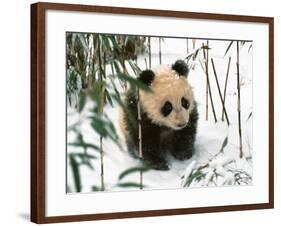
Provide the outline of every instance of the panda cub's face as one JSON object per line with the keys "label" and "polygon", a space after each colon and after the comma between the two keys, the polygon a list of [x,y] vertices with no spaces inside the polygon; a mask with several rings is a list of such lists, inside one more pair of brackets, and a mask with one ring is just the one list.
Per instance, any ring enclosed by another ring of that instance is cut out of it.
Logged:
{"label": "panda cub's face", "polygon": [[182,60],[178,60],[171,68],[162,66],[152,71],[150,70],[142,72],[140,76],[140,79],[151,87],[152,92],[140,91],[140,98],[141,104],[144,110],[152,121],[152,122],[161,126],[165,126],[175,130],[179,130],[183,128],[188,124],[189,120],[189,116],[194,106],[193,95],[192,89],[187,80],[187,66]]}
{"label": "panda cub's face", "polygon": [[176,100],[173,105],[172,102],[168,100],[166,101],[161,109],[162,116],[166,118],[166,119],[167,120],[163,119],[163,124],[165,124],[170,127],[176,130],[184,128],[187,125],[189,117],[188,118],[189,114],[188,108],[190,107],[190,104],[187,98],[187,97],[184,96],[179,99],[181,100]]}

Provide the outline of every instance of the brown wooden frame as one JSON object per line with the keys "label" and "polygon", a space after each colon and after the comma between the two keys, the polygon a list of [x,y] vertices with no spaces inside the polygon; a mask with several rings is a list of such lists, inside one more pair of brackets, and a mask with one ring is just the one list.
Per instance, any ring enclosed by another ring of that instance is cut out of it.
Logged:
{"label": "brown wooden frame", "polygon": [[[185,214],[211,212],[231,211],[274,208],[274,18],[266,17],[201,13],[177,11],[170,11],[146,9],[112,7],[85,5],[62,4],[50,3],[37,3],[31,5],[31,221],[37,223],[48,223],[72,221],[98,220],[107,219],[141,217]],[[46,217],[45,212],[45,116],[45,23],[46,25],[45,16],[46,10],[57,10],[109,13],[137,15],[160,16],[164,17],[187,18],[232,21],[255,22],[268,24],[269,28],[269,195],[269,202],[256,204],[234,205],[210,207],[191,208],[169,209],[152,210],[128,212],[120,212],[96,214],[60,216]]]}

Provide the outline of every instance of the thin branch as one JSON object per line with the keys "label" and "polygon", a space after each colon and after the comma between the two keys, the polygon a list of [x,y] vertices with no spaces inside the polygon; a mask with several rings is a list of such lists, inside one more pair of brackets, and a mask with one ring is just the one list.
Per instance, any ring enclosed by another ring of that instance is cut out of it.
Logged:
{"label": "thin branch", "polygon": [[[225,100],[226,96],[226,94],[228,79],[229,74],[231,59],[231,57],[229,57],[228,65],[227,70],[225,84],[224,88],[224,92],[223,101],[225,105],[226,98]],[[222,116],[222,122],[224,119],[224,112],[222,108],[222,114],[221,118]]]}
{"label": "thin branch", "polygon": [[[128,72],[126,66],[124,56],[123,56],[121,60],[122,68],[123,68],[123,72],[124,76],[128,76]],[[124,81],[124,86],[126,92],[127,90],[127,81]]]}
{"label": "thin branch", "polygon": [[239,136],[240,152],[240,158],[244,157],[243,156],[242,138],[241,119],[241,107],[240,90],[240,78],[239,61],[239,41],[237,41],[237,64],[236,62],[237,68],[237,82],[238,98],[238,104],[237,108],[238,112],[238,128]]}
{"label": "thin branch", "polygon": [[226,119],[228,126],[230,125],[228,117],[224,103],[221,91],[218,80],[216,71],[213,59],[212,57],[211,60],[212,65],[215,78],[217,86],[219,93],[220,98],[222,105],[223,109]]}
{"label": "thin branch", "polygon": [[145,64],[145,68],[148,69],[147,59],[145,58],[144,57]]}
{"label": "thin branch", "polygon": [[105,190],[104,175],[104,160],[103,162],[104,157],[103,142],[103,138],[104,137],[100,136],[100,158],[101,164],[100,168],[101,172],[100,175],[101,173],[101,190],[103,191]]}
{"label": "thin branch", "polygon": [[151,68],[151,39],[152,38],[148,37],[148,47],[149,61],[149,68]]}
{"label": "thin branch", "polygon": [[187,37],[186,42],[186,46],[187,56],[189,53],[189,39]]}
{"label": "thin branch", "polygon": [[[142,135],[141,118],[141,109],[140,102],[139,97],[140,99],[139,88],[138,91],[138,103],[137,107],[138,115],[138,134],[139,150],[139,158],[141,162],[142,165],[143,163],[143,159],[142,142]],[[143,189],[143,173],[141,169],[140,172],[140,189]]]}
{"label": "thin branch", "polygon": [[216,124],[217,120],[217,119],[214,105],[212,95],[210,84],[209,76],[208,67],[207,61],[208,61],[207,55],[206,54],[204,49],[203,52],[205,64],[205,69],[206,79],[206,83],[208,88],[208,92],[210,97],[211,104],[213,115],[215,122]]}
{"label": "thin branch", "polygon": [[159,64],[162,64],[162,59],[161,46],[161,38],[159,38]]}
{"label": "thin branch", "polygon": [[[103,74],[105,78],[105,57],[106,59],[105,52],[104,53],[104,63],[103,67],[104,67],[102,70],[102,60],[101,53],[102,55],[101,47],[101,43],[99,37],[98,35],[98,46],[99,50],[98,54],[99,60],[99,80],[102,86],[101,89],[100,99],[100,103],[98,111],[98,112],[101,116],[103,114],[104,102],[104,93],[105,87],[102,82],[103,80]],[[105,190],[104,175],[104,163],[103,159],[104,157],[103,142],[103,138],[104,137],[100,136],[100,159],[101,181],[101,190],[103,191]]]}
{"label": "thin branch", "polygon": [[[208,101],[209,97],[208,99],[209,94],[207,93],[209,93],[208,90],[209,85],[208,78],[209,74],[208,70],[209,66],[208,67],[209,63],[209,52],[208,48],[205,50],[203,47],[203,52],[207,51],[205,52],[208,52],[206,54],[205,65],[206,69],[205,67],[206,79],[206,92],[205,90],[206,94],[206,115],[205,117],[207,122],[208,118]],[[209,42],[207,39],[207,48],[209,46]],[[203,46],[204,48],[204,44],[203,42]]]}

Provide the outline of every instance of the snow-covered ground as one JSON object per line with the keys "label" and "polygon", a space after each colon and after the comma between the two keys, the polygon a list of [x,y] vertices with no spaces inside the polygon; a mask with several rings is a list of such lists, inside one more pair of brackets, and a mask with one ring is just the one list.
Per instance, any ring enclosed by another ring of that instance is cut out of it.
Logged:
{"label": "snow-covered ground", "polygon": [[[228,127],[225,120],[221,121],[222,107],[210,60],[209,65],[209,74],[214,104],[218,120],[215,124],[209,98],[209,105],[208,122],[205,118],[206,112],[205,108],[206,100],[206,77],[199,62],[203,60],[203,54],[199,53],[193,69],[190,72],[188,79],[194,90],[195,98],[198,103],[199,118],[198,131],[195,144],[195,155],[189,160],[183,161],[179,161],[170,156],[168,158],[170,170],[168,171],[149,170],[143,174],[143,179],[144,189],[167,189],[180,188],[185,184],[185,180],[196,168],[206,165],[203,170],[205,174],[204,179],[191,182],[188,187],[214,186],[225,185],[234,185],[234,179],[235,172],[245,172],[249,177],[247,183],[240,182],[242,184],[251,184],[252,170],[252,138],[253,134],[252,127],[252,119],[251,115],[252,109],[252,48],[249,52],[249,43],[246,43],[240,50],[240,72],[241,94],[241,116],[242,126],[243,158],[239,159],[239,137],[238,128],[237,95],[236,52],[236,43],[232,45],[226,56],[224,54],[230,41],[222,41],[210,40],[209,43],[210,48],[209,53],[209,57],[214,59],[220,87],[223,93],[228,61],[231,56],[231,62],[225,103],[230,123]],[[129,168],[141,165],[139,160],[133,158],[125,151],[120,149],[115,143],[108,139],[104,139],[103,144],[104,154],[104,174],[105,188],[110,191],[119,190],[137,189],[139,188],[121,187],[116,185],[121,182],[130,182],[139,183],[140,178],[139,171],[128,175],[119,181],[118,177],[124,171]],[[67,119],[68,127],[80,121],[80,130],[84,138],[85,142],[99,145],[99,135],[93,130],[87,117],[88,112],[93,103],[89,100],[86,106],[80,115],[75,109],[68,106]],[[162,44],[162,64],[172,64],[175,60],[187,57],[186,39],[165,38]],[[100,163],[99,154],[97,151],[89,149],[88,152],[96,156],[96,159],[91,160],[94,169],[90,169],[87,165],[80,166],[82,192],[92,192],[92,186],[100,186]],[[126,149],[125,143],[119,128],[118,121],[118,106],[114,107],[106,106],[104,110],[108,114],[119,134],[122,146]],[[158,46],[158,39],[152,37],[152,66],[159,65]],[[73,176],[71,169],[68,162],[67,179],[67,183],[69,192],[75,192]],[[76,134],[70,130],[67,135],[68,142],[74,142],[76,138]],[[145,69],[145,56],[138,57],[138,64],[141,69]],[[81,148],[68,146],[68,153],[77,152],[82,152]],[[203,42],[206,44],[206,40],[196,40],[195,44],[195,49],[199,48]],[[213,183],[209,183],[213,172],[220,176]],[[219,153],[226,138],[227,142],[223,152]],[[193,51],[191,38],[189,41],[189,52]]]}

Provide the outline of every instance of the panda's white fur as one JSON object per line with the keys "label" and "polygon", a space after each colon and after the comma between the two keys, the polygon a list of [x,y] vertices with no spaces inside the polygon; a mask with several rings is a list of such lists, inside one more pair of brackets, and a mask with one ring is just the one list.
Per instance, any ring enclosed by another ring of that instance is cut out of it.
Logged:
{"label": "panda's white fur", "polygon": [[[152,92],[140,90],[140,101],[143,108],[146,113],[153,123],[163,126],[163,125],[171,128],[176,130],[182,128],[177,125],[182,125],[188,123],[190,113],[193,109],[194,105],[192,88],[188,82],[186,76],[181,76],[174,70],[167,66],[160,66],[153,69],[155,76],[153,81],[150,87]],[[173,111],[168,116],[164,117],[159,110],[163,106],[166,101],[170,101],[173,106]],[[190,106],[187,110],[182,107],[181,100],[182,97],[184,97],[190,102]]]}

